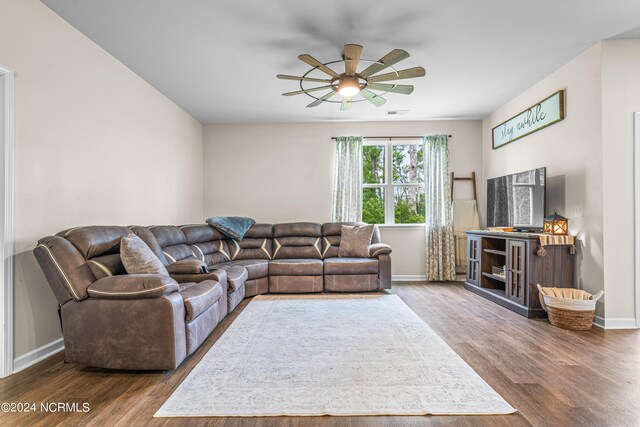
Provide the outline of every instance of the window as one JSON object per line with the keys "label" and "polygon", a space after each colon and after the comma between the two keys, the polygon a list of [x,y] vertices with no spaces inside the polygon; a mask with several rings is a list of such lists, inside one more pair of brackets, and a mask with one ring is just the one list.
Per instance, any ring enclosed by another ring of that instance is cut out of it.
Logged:
{"label": "window", "polygon": [[363,222],[378,224],[412,224],[425,222],[424,163],[424,146],[421,141],[408,141],[400,143],[387,142],[385,143],[365,141],[363,148]]}

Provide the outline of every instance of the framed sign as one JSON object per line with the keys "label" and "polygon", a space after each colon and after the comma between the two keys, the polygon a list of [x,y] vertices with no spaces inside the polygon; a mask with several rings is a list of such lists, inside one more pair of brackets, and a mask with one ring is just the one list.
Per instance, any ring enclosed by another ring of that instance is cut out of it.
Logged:
{"label": "framed sign", "polygon": [[564,90],[559,90],[550,96],[493,128],[492,133],[493,149],[496,149],[544,128],[560,121],[564,119]]}

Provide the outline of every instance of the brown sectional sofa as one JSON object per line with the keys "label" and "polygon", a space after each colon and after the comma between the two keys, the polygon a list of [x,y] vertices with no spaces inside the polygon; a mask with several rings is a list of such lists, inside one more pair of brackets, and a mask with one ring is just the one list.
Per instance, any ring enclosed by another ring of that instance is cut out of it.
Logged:
{"label": "brown sectional sofa", "polygon": [[[40,240],[34,253],[58,301],[67,360],[90,366],[115,369],[146,370],[174,369],[200,346],[222,319],[246,297],[269,293],[354,292],[388,289],[391,285],[391,248],[381,242],[377,227],[369,250],[370,258],[339,258],[338,253],[342,225],[355,223],[289,223],[285,224],[255,224],[247,232],[243,240],[237,241],[226,237],[208,225],[159,226],[141,227],[97,226],[77,227]],[[143,239],[169,271],[170,276],[127,274],[120,259],[119,249],[120,239],[133,232]]]}

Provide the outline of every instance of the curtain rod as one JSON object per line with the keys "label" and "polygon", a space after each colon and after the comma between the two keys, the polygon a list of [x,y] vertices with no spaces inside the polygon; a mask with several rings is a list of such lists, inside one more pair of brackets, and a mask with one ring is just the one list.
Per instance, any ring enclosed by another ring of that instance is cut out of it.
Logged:
{"label": "curtain rod", "polygon": [[[385,139],[389,140],[400,139],[421,139],[425,136],[364,136],[361,138],[366,139]],[[332,140],[337,140],[338,137],[331,137]],[[452,138],[452,135],[448,135],[449,138]]]}

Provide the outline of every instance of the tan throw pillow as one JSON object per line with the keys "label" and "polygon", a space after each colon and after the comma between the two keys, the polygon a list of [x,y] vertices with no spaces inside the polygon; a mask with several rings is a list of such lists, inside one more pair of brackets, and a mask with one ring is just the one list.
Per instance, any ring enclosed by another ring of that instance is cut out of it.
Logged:
{"label": "tan throw pillow", "polygon": [[168,271],[161,262],[141,238],[134,234],[129,235],[121,238],[120,251],[120,256],[123,264],[128,274],[154,274],[169,275]]}
{"label": "tan throw pillow", "polygon": [[339,257],[352,257],[369,258],[369,250],[368,248],[371,243],[374,230],[374,225],[356,226],[352,226],[342,225],[341,238],[339,249]]}

